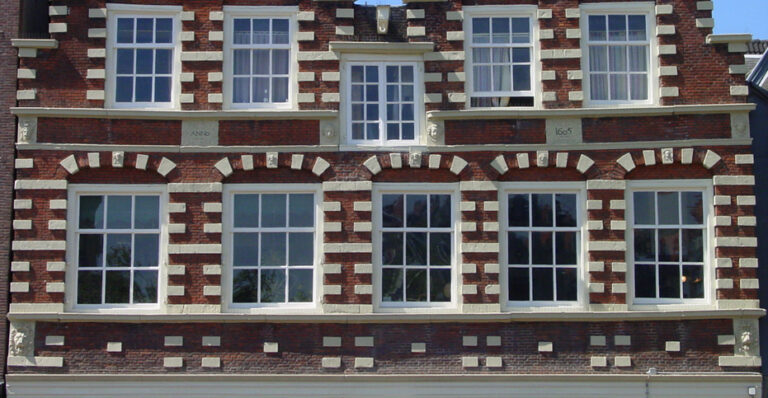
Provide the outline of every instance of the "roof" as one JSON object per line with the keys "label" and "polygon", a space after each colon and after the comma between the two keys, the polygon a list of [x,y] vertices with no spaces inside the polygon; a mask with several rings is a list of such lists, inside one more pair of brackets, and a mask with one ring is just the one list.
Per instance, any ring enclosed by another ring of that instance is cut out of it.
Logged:
{"label": "roof", "polygon": [[748,48],[747,54],[757,55],[761,55],[768,50],[768,40],[754,40],[746,44]]}

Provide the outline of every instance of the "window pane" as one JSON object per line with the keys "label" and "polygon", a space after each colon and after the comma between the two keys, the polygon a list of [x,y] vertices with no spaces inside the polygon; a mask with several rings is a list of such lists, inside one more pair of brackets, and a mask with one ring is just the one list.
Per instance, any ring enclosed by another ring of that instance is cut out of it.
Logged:
{"label": "window pane", "polygon": [[277,266],[286,264],[286,233],[261,233],[261,252],[260,265],[265,266]]}
{"label": "window pane", "polygon": [[627,48],[629,71],[638,72],[646,72],[648,68],[647,48],[644,46],[629,46]]}
{"label": "window pane", "polygon": [[134,224],[134,228],[139,229],[157,229],[159,226],[159,196],[135,196],[135,208],[136,208]]}
{"label": "window pane", "polygon": [[430,195],[430,227],[436,228],[447,227],[451,227],[451,199],[450,195]]}
{"label": "window pane", "polygon": [[133,99],[133,78],[129,77],[117,77],[116,82],[116,91],[115,102],[131,102]]}
{"label": "window pane", "polygon": [[577,224],[577,215],[576,194],[555,194],[556,208],[556,226],[561,227],[575,227]]}
{"label": "window pane", "polygon": [[474,66],[473,69],[474,76],[473,77],[473,83],[474,91],[483,92],[491,91],[491,66]]}
{"label": "window pane", "polygon": [[634,74],[630,76],[630,99],[635,100],[644,100],[648,99],[648,79],[647,75],[643,74]]}
{"label": "window pane", "polygon": [[264,103],[269,102],[270,98],[269,90],[270,84],[270,78],[252,78],[252,102],[257,103]]}
{"label": "window pane", "polygon": [[272,74],[289,74],[289,50],[272,50]]}
{"label": "window pane", "polygon": [[407,211],[407,227],[427,227],[427,195],[406,195]]}
{"label": "window pane", "polygon": [[[387,104],[386,109],[387,107],[387,120],[391,121],[395,121],[400,120],[399,112],[399,108],[400,109],[398,104]],[[397,124],[394,125],[397,126]]]}
{"label": "window pane", "polygon": [[636,229],[634,232],[634,255],[636,261],[656,261],[655,232],[654,230],[646,229]]}
{"label": "window pane", "polygon": [[626,17],[623,15],[608,15],[608,33],[610,41],[626,41],[627,37],[626,30]]}
{"label": "window pane", "polygon": [[353,123],[352,126],[352,138],[355,140],[361,140],[365,138],[363,128],[364,130],[364,124],[362,123]]}
{"label": "window pane", "polygon": [[272,37],[272,42],[275,44],[285,44],[289,43],[289,19],[272,19],[272,30],[273,28]]}
{"label": "window pane", "polygon": [[365,73],[366,77],[365,81],[369,83],[377,83],[379,82],[378,73],[378,67],[376,66],[366,66],[365,69]]}
{"label": "window pane", "polygon": [[595,72],[603,72],[608,71],[608,47],[604,46],[589,46],[589,59],[590,71]]}
{"label": "window pane", "polygon": [[401,116],[402,120],[409,121],[415,120],[414,119],[414,105],[412,104],[403,104],[401,107]]}
{"label": "window pane", "polygon": [[530,31],[528,18],[512,18],[512,43],[530,43],[530,36],[529,31]]}
{"label": "window pane", "polygon": [[404,211],[403,203],[404,195],[382,195],[382,215],[383,227],[403,227],[403,209]]}
{"label": "window pane", "polygon": [[679,240],[679,230],[675,229],[659,229],[658,234],[659,246],[658,261],[670,261],[675,262],[680,261]]}
{"label": "window pane", "polygon": [[682,229],[682,246],[683,250],[682,257],[682,262],[703,262],[703,231],[694,229]]}
{"label": "window pane", "polygon": [[414,70],[413,66],[401,66],[401,82],[407,83],[411,83],[414,82]]}
{"label": "window pane", "polygon": [[262,210],[261,215],[262,223],[262,227],[286,227],[286,194],[262,194]]}
{"label": "window pane", "polygon": [[634,223],[640,225],[652,225],[656,223],[655,214],[655,194],[652,192],[636,192],[633,194],[634,204]]}
{"label": "window pane", "polygon": [[374,121],[380,120],[379,119],[379,105],[377,104],[371,104],[366,106],[366,116],[365,120]]}
{"label": "window pane", "polygon": [[366,85],[365,91],[366,93],[366,101],[378,101],[378,86],[376,85]]}
{"label": "window pane", "polygon": [[103,267],[103,235],[95,234],[81,234],[79,238],[78,259],[78,267]]}
{"label": "window pane", "polygon": [[238,194],[234,196],[234,226],[237,228],[251,227],[252,228],[258,227],[259,223],[259,195],[255,194]]}
{"label": "window pane", "polygon": [[105,303],[114,304],[122,304],[130,302],[130,271],[107,271],[106,274],[105,299]]}
{"label": "window pane", "polygon": [[655,267],[652,265],[635,265],[635,296],[641,298],[656,298],[656,278]]}
{"label": "window pane", "polygon": [[277,103],[284,102],[288,102],[288,91],[289,79],[286,77],[282,78],[272,78],[272,102]]}
{"label": "window pane", "polygon": [[134,267],[154,267],[158,266],[159,256],[159,234],[136,234],[134,237]]}
{"label": "window pane", "polygon": [[608,100],[608,75],[596,75],[592,74],[594,75],[590,75],[590,96],[592,100]]}
{"label": "window pane", "polygon": [[153,50],[145,49],[136,49],[136,74],[152,74],[153,70],[154,60],[153,61],[154,52]]}
{"label": "window pane", "polygon": [[155,77],[155,95],[154,102],[169,102],[171,94],[171,77]]}
{"label": "window pane", "polygon": [[531,52],[530,48],[512,48],[512,62],[519,63],[530,62],[531,58]]}
{"label": "window pane", "polygon": [[261,302],[266,303],[274,303],[285,302],[285,270],[262,269],[261,272],[261,281],[260,285],[261,289]]}
{"label": "window pane", "polygon": [[430,265],[451,265],[451,233],[430,233]]}
{"label": "window pane", "polygon": [[131,196],[108,196],[107,203],[107,228],[118,229],[131,228],[131,205],[132,203]]}
{"label": "window pane", "polygon": [[525,265],[529,264],[529,232],[517,231],[517,232],[508,232],[508,264],[512,264]]}
{"label": "window pane", "polygon": [[531,232],[532,248],[531,246],[532,256],[532,264],[550,265],[553,264],[552,241],[552,232]]}
{"label": "window pane", "polygon": [[157,303],[157,293],[158,271],[134,271],[133,292],[133,303]]}
{"label": "window pane", "polygon": [[680,224],[679,213],[678,192],[658,192],[658,215],[659,213],[658,222],[660,224],[675,225]]}
{"label": "window pane", "polygon": [[698,225],[703,224],[703,201],[701,192],[681,192],[682,224],[691,225]]}
{"label": "window pane", "polygon": [[557,290],[557,300],[570,301],[575,301],[577,298],[577,272],[576,268],[559,268],[555,270]]}
{"label": "window pane", "polygon": [[492,67],[493,75],[493,91],[511,91],[511,71],[508,65],[499,66],[495,65]]}
{"label": "window pane", "polygon": [[487,63],[491,62],[491,50],[488,48],[473,48],[473,63]]}
{"label": "window pane", "polygon": [[233,73],[236,75],[246,75],[250,74],[250,51],[246,50],[235,50],[233,53]]}
{"label": "window pane", "polygon": [[403,123],[402,126],[402,139],[405,140],[413,140],[414,138],[414,123]]}
{"label": "window pane", "polygon": [[152,102],[152,97],[153,79],[150,77],[136,77],[135,80],[135,102]]}
{"label": "window pane", "polygon": [[233,103],[245,103],[250,102],[250,78],[233,78]]}
{"label": "window pane", "polygon": [[269,19],[253,19],[252,23],[253,29],[252,44],[269,44],[270,39],[269,28],[270,23]]}
{"label": "window pane", "polygon": [[364,70],[363,66],[357,65],[351,67],[351,81],[354,82],[364,82]]}
{"label": "window pane", "polygon": [[156,21],[156,34],[155,43],[172,43],[172,18],[157,18]]}
{"label": "window pane", "polygon": [[134,50],[130,49],[117,49],[116,66],[116,70],[117,74],[134,74]]}
{"label": "window pane", "polygon": [[366,139],[371,140],[375,140],[379,139],[379,124],[377,123],[367,123],[366,126]]}
{"label": "window pane", "polygon": [[258,255],[259,233],[235,233],[233,236],[233,266],[253,266],[258,265]]}
{"label": "window pane", "polygon": [[136,43],[149,43],[153,42],[153,25],[154,19],[150,18],[136,18]]}
{"label": "window pane", "polygon": [[530,65],[513,65],[513,80],[514,78],[513,87],[513,91],[527,91],[531,90],[531,80]]}
{"label": "window pane", "polygon": [[308,269],[300,269],[298,270],[294,269],[289,271],[289,302],[312,302],[312,293],[313,283],[312,279],[313,271]]}
{"label": "window pane", "polygon": [[387,66],[386,69],[386,81],[389,83],[395,82],[399,82],[399,68],[396,66]]}
{"label": "window pane", "polygon": [[509,43],[510,39],[510,22],[509,18],[492,18],[492,43]]}
{"label": "window pane", "polygon": [[233,302],[238,303],[251,303],[258,302],[258,278],[259,270],[234,270],[233,275]]}
{"label": "window pane", "polygon": [[387,124],[387,139],[389,140],[400,139],[400,135],[399,124],[392,123],[388,123],[390,124]]}
{"label": "window pane", "polygon": [[680,267],[677,265],[659,265],[659,293],[661,298],[681,298],[680,293]]}
{"label": "window pane", "polygon": [[406,265],[427,265],[427,234],[422,232],[414,233],[406,233]]}
{"label": "window pane", "polygon": [[628,95],[627,76],[623,74],[620,75],[612,74],[609,76],[610,84],[610,98],[613,100],[628,100]]}
{"label": "window pane", "polygon": [[437,302],[447,302],[451,300],[451,269],[430,269],[430,301]]}
{"label": "window pane", "polygon": [[155,74],[172,74],[172,50],[155,50]]}
{"label": "window pane", "polygon": [[234,31],[233,38],[233,44],[250,44],[250,27],[251,21],[248,19],[237,18],[233,20],[233,27]]}
{"label": "window pane", "polygon": [[629,40],[647,40],[646,30],[646,26],[645,15],[628,15],[628,22]]}
{"label": "window pane", "polygon": [[608,48],[609,52],[609,71],[614,72],[618,72],[627,71],[627,48],[623,46],[611,46]]}
{"label": "window pane", "polygon": [[130,267],[132,254],[131,251],[131,234],[107,234],[107,251],[106,256],[107,266],[112,267]]}
{"label": "window pane", "polygon": [[78,304],[101,304],[102,280],[102,271],[78,271],[78,285],[77,300]]}
{"label": "window pane", "polygon": [[531,194],[532,212],[532,216],[533,226],[553,226],[553,221],[552,217],[553,213],[552,194]]}
{"label": "window pane", "polygon": [[508,221],[510,227],[517,226],[529,226],[529,203],[527,194],[510,194],[508,197],[508,206],[509,210]]}
{"label": "window pane", "polygon": [[577,232],[555,232],[556,246],[556,265],[577,265]]}
{"label": "window pane", "polygon": [[118,18],[117,23],[117,35],[116,37],[117,43],[133,43],[134,37],[134,30],[133,32],[134,24],[134,18]]}
{"label": "window pane", "polygon": [[253,62],[252,66],[253,74],[258,75],[269,75],[270,71],[270,50],[255,50],[252,52],[253,56]]}
{"label": "window pane", "polygon": [[387,265],[404,265],[403,250],[403,233],[382,233],[382,264]]}
{"label": "window pane", "polygon": [[289,233],[289,265],[312,265],[314,262],[314,233]]}
{"label": "window pane", "polygon": [[527,301],[530,299],[529,292],[529,270],[526,268],[509,268],[508,273],[508,295],[510,301]]}
{"label": "window pane", "polygon": [[703,267],[701,266],[685,265],[683,268],[683,298],[704,298]]}
{"label": "window pane", "polygon": [[472,18],[473,43],[490,43],[490,23],[489,18]]}
{"label": "window pane", "polygon": [[382,301],[386,302],[399,301],[403,301],[403,273],[401,269],[396,269],[384,268],[382,271]]}
{"label": "window pane", "polygon": [[291,194],[289,197],[289,226],[294,227],[310,227],[314,226],[314,195],[310,194]]}
{"label": "window pane", "polygon": [[406,269],[406,301],[413,302],[427,302],[427,271],[424,269]]}
{"label": "window pane", "polygon": [[606,17],[603,15],[591,15],[588,20],[589,26],[589,40],[594,41],[603,41],[607,39],[606,30]]}
{"label": "window pane", "polygon": [[554,300],[553,273],[553,268],[532,268],[533,298],[536,301],[550,301]]}
{"label": "window pane", "polygon": [[103,196],[80,196],[79,219],[79,228],[83,229],[102,228],[103,226]]}

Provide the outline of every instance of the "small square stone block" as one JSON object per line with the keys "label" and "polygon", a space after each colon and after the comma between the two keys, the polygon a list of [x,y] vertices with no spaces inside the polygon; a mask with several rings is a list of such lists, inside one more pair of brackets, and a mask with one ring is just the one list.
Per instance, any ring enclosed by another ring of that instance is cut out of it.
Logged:
{"label": "small square stone block", "polygon": [[467,368],[478,367],[479,365],[479,358],[477,357],[462,357],[462,367]]}
{"label": "small square stone block", "polygon": [[164,345],[167,346],[183,346],[183,337],[181,336],[165,336],[164,341]]}
{"label": "small square stone block", "polygon": [[478,345],[478,341],[477,336],[463,336],[462,341],[463,346],[469,346],[473,347]]}
{"label": "small square stone block", "polygon": [[606,337],[604,336],[590,336],[590,345],[593,346],[605,346],[606,344]]}
{"label": "small square stone block", "polygon": [[109,352],[122,352],[122,342],[108,342],[107,344],[106,351]]}
{"label": "small square stone block", "polygon": [[277,342],[264,342],[263,349],[264,353],[278,353],[279,351],[279,346]]}
{"label": "small square stone block", "polygon": [[590,358],[590,366],[594,368],[608,367],[607,366],[607,358],[603,356],[594,356]]}
{"label": "small square stone block", "polygon": [[411,346],[411,352],[414,353],[426,353],[426,343],[412,343]]}
{"label": "small square stone block", "polygon": [[553,352],[553,343],[551,342],[539,342],[538,345],[538,352]]}
{"label": "small square stone block", "polygon": [[631,357],[627,356],[616,356],[615,359],[615,366],[618,367],[631,367],[632,365]]}
{"label": "small square stone block", "polygon": [[680,352],[681,348],[680,343],[679,341],[667,341],[665,345],[665,350],[668,352]]}
{"label": "small square stone block", "polygon": [[631,336],[623,335],[618,335],[614,337],[614,344],[617,346],[630,346],[631,344]]}
{"label": "small square stone block", "polygon": [[487,357],[486,360],[486,367],[491,368],[500,368],[503,366],[503,362],[502,357]]}
{"label": "small square stone block", "polygon": [[323,347],[340,347],[341,345],[341,337],[329,336],[324,336],[323,339]]}
{"label": "small square stone block", "polygon": [[339,357],[326,357],[322,358],[322,367],[325,368],[340,368],[341,366],[341,358]]}
{"label": "small square stone block", "polygon": [[217,347],[221,345],[221,340],[220,336],[203,336],[202,341],[202,346],[207,347]]}
{"label": "small square stone block", "polygon": [[374,366],[374,358],[370,357],[356,357],[354,363],[354,367],[357,368],[373,368]]}
{"label": "small square stone block", "polygon": [[358,347],[373,347],[374,345],[374,337],[372,336],[363,336],[359,337],[355,337],[355,346]]}
{"label": "small square stone block", "polygon": [[487,346],[492,347],[497,347],[502,345],[500,336],[487,336],[486,341]]}
{"label": "small square stone block", "polygon": [[219,357],[203,357],[201,361],[201,366],[204,368],[220,368],[221,366],[221,361]]}

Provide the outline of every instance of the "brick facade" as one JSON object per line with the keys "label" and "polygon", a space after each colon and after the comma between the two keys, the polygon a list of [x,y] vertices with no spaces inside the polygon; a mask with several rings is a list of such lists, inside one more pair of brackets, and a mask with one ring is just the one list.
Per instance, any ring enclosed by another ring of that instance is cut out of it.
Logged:
{"label": "brick facade", "polygon": [[[264,1],[257,5],[297,5],[297,102],[294,110],[227,110],[221,74],[225,6],[255,5],[245,1],[167,1],[162,4],[181,6],[180,104],[171,110],[108,109],[105,48],[106,2],[91,0],[84,2],[54,2],[51,11],[52,35],[57,48],[36,48],[35,56],[19,57],[19,68],[36,70],[36,78],[18,80],[18,136],[15,185],[9,388],[24,396],[33,380],[76,380],[83,375],[182,374],[353,376],[376,375],[398,377],[429,375],[513,376],[554,375],[643,377],[651,368],[660,373],[716,373],[744,388],[758,380],[757,319],[763,314],[758,305],[752,158],[747,121],[741,39],[711,35],[711,3],[691,0],[656,0],[649,9],[657,30],[649,33],[660,74],[650,85],[658,92],[653,105],[608,108],[586,106],[582,72],[581,6],[602,1],[514,1],[537,8],[532,21],[538,33],[536,106],[530,109],[470,108],[465,65],[472,58],[456,35],[464,30],[464,6],[509,4],[504,2],[415,1],[391,10],[389,34],[376,34],[375,9],[346,2]],[[161,218],[167,242],[160,264],[159,310],[85,312],[73,303],[77,271],[72,190],[90,185],[157,186],[168,195]],[[316,187],[322,243],[313,248],[323,259],[314,267],[316,299],[311,309],[238,310],[232,304],[227,191],[238,184],[281,187],[299,184]],[[450,307],[391,312],[380,308],[379,188],[419,186],[428,191],[433,182],[456,194]],[[665,190],[698,183],[706,197],[705,301],[675,305],[638,305],[632,296],[631,189],[662,180]],[[568,308],[518,308],[506,302],[506,192],[538,187],[557,190],[559,182],[579,192],[578,300]],[[361,148],[346,143],[344,121],[345,53],[340,42],[358,43],[360,53],[383,52],[381,45],[397,42],[423,62],[425,110],[420,146]],[[434,43],[431,51],[413,50],[422,42]],[[557,137],[565,129],[575,136]]]}

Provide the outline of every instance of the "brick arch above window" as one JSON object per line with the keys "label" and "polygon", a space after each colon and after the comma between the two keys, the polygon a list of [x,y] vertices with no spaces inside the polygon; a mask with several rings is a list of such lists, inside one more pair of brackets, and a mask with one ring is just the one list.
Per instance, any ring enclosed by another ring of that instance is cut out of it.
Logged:
{"label": "brick arch above window", "polygon": [[418,169],[423,167],[425,162],[428,169],[446,169],[458,176],[467,168],[468,162],[464,159],[456,155],[434,154],[430,154],[418,152],[413,152],[405,154],[405,159],[403,159],[404,153],[393,153],[381,155],[374,155],[370,157],[363,162],[363,166],[374,176],[378,174],[385,169],[400,169],[405,168]]}
{"label": "brick arch above window", "polygon": [[639,167],[646,167],[662,165],[702,165],[706,170],[711,170],[721,163],[722,157],[712,150],[696,150],[692,148],[663,148],[656,150],[652,149],[646,150],[627,152],[616,160],[616,164],[627,174]]}
{"label": "brick arch above window", "polygon": [[526,169],[533,167],[545,168],[553,166],[556,168],[574,168],[582,174],[586,174],[595,165],[595,161],[585,154],[581,154],[577,157],[567,152],[557,152],[551,157],[549,151],[538,151],[533,153],[523,152],[507,155],[499,155],[489,164],[501,175],[506,174],[511,168]]}
{"label": "brick arch above window", "polygon": [[229,156],[225,157],[218,161],[214,166],[225,178],[233,174],[235,170],[239,170],[248,171],[256,169],[269,169],[288,168],[294,170],[305,170],[310,171],[319,178],[330,168],[330,163],[322,157],[318,156],[313,157],[302,154],[291,154],[287,153],[281,154],[277,152],[268,152],[264,154],[247,154],[241,155],[234,163]]}
{"label": "brick arch above window", "polygon": [[[168,158],[143,154],[127,154],[121,151],[114,151],[105,153],[95,152],[71,154],[58,163],[70,176],[78,173],[84,168],[95,169],[106,168],[108,167],[117,169],[124,168],[132,168],[137,170],[154,171],[161,176],[167,179],[168,175],[177,168],[176,164]],[[109,161],[101,162],[104,156],[108,157]]]}

